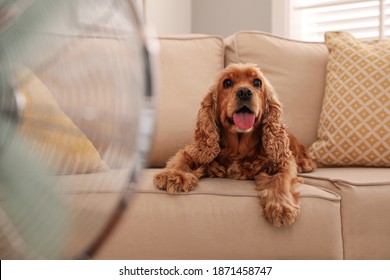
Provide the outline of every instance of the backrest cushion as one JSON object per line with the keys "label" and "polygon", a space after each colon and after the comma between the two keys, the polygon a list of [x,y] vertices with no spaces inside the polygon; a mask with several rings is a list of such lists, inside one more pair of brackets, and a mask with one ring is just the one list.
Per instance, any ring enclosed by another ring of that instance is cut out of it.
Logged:
{"label": "backrest cushion", "polygon": [[53,47],[54,52],[39,69],[32,68],[37,76],[48,89],[63,111],[86,136],[93,144],[104,161],[113,169],[125,167],[133,159],[136,140],[134,136],[138,130],[137,124],[140,111],[138,99],[143,91],[143,84],[142,57],[138,52],[138,44],[133,44],[114,36],[110,38],[97,36],[60,41],[64,43],[60,50]]}
{"label": "backrest cushion", "polygon": [[291,40],[260,32],[239,32],[225,39],[225,64],[234,63],[254,63],[259,65],[264,75],[268,78],[278,94],[284,108],[283,117],[289,130],[294,133],[302,144],[308,146],[316,140],[317,130],[317,125],[319,121],[325,83],[326,67],[328,52],[326,46],[322,43],[314,43]]}
{"label": "backrest cushion", "polygon": [[199,35],[177,35],[173,36],[159,38],[160,50],[158,65],[158,96],[156,114],[156,122],[153,142],[150,153],[149,164],[152,167],[163,167],[169,158],[175,154],[179,149],[192,142],[196,121],[197,113],[200,107],[200,103],[214,80],[218,72],[223,68],[224,58],[224,45],[223,38],[217,36]]}

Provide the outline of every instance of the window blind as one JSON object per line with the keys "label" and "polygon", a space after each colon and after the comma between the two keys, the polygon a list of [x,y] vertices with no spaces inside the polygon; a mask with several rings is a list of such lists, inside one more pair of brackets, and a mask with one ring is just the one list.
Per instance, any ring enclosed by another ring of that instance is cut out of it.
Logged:
{"label": "window blind", "polygon": [[292,8],[291,20],[295,23],[291,25],[290,33],[295,37],[307,41],[323,41],[324,32],[329,31],[345,31],[353,33],[358,38],[368,39],[379,38],[390,38],[390,0],[369,0],[365,1],[347,0],[291,0]]}

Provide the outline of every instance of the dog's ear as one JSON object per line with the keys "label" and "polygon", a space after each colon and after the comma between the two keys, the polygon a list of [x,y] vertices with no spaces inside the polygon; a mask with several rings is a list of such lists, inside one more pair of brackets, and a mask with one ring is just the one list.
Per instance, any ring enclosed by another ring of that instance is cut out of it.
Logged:
{"label": "dog's ear", "polygon": [[220,142],[220,134],[219,130],[216,105],[217,94],[215,88],[211,88],[209,92],[205,97],[201,103],[201,107],[198,113],[197,118],[196,127],[194,135],[194,142],[186,148],[187,152],[193,160],[195,162],[201,164],[205,164],[209,163],[216,158],[220,151],[219,140]]}
{"label": "dog's ear", "polygon": [[[277,95],[273,87],[267,79],[264,79],[265,93],[265,98],[264,111],[262,119],[262,142],[264,150],[266,155],[271,161],[275,166],[278,169],[292,157],[291,152],[289,148],[289,140],[285,125],[283,122],[281,117],[282,113],[282,106],[277,97]],[[280,170],[273,170],[273,172],[277,172]]]}

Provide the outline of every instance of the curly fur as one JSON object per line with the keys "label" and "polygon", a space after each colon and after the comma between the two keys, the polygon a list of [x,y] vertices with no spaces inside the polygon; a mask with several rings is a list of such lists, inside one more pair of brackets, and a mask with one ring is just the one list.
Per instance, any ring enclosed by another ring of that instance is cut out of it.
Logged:
{"label": "curly fur", "polygon": [[[170,193],[192,191],[201,177],[222,177],[235,179],[254,180],[260,202],[264,209],[264,216],[276,226],[290,225],[300,216],[299,195],[294,188],[303,181],[297,176],[297,172],[309,172],[316,168],[314,161],[308,156],[307,149],[299,143],[293,135],[287,132],[285,125],[281,119],[282,107],[272,86],[257,67],[251,64],[231,64],[221,72],[203,100],[197,118],[194,141],[179,151],[167,162],[166,169],[155,176],[154,183],[158,188],[166,190]],[[240,127],[234,120],[234,114],[239,114],[243,109],[250,113],[254,121],[250,127]],[[240,92],[243,88],[246,93]]]}

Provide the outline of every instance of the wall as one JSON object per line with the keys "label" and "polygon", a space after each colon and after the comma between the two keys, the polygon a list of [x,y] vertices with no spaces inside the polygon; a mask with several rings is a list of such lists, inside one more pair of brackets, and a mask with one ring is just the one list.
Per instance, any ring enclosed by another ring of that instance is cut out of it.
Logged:
{"label": "wall", "polygon": [[242,30],[258,30],[267,32],[271,32],[271,13],[272,1],[270,0],[192,0],[192,33],[196,33],[215,34],[223,36],[227,36]]}
{"label": "wall", "polygon": [[146,18],[152,25],[156,31],[157,35],[165,35],[182,34],[191,33],[191,22],[192,17],[191,6],[192,0],[145,0],[145,10]]}
{"label": "wall", "polygon": [[165,35],[195,33],[212,34],[224,36],[230,35],[237,31],[244,30],[258,30],[267,32],[271,32],[272,22],[272,0],[145,0],[146,18],[152,23],[156,30],[158,35]]}

